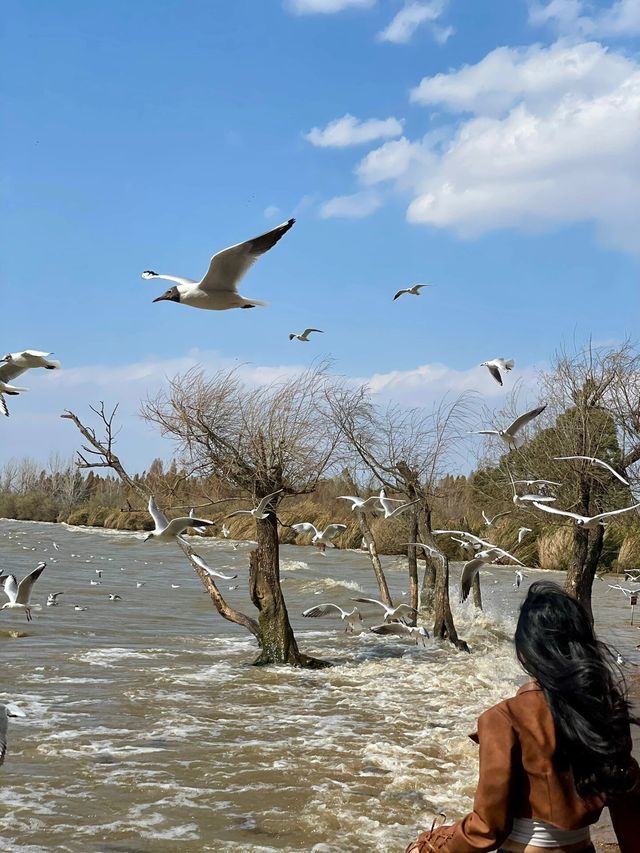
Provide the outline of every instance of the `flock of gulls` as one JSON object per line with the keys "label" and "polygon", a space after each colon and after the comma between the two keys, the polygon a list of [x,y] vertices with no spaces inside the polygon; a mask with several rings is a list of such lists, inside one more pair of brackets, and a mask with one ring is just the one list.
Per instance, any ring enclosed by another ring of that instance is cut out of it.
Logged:
{"label": "flock of gulls", "polygon": [[[239,282],[259,257],[272,248],[293,227],[295,220],[290,219],[270,231],[213,254],[206,274],[198,280],[146,270],[141,274],[144,280],[166,279],[174,285],[153,302],[173,302],[200,309],[220,311],[238,308],[247,309],[267,305],[262,301],[238,294]],[[471,557],[464,565],[460,582],[460,600],[464,601],[469,595],[474,578],[482,568],[504,558],[516,566],[514,588],[518,588],[524,579],[523,564],[517,557],[486,539],[463,530],[433,530],[433,536],[450,536]],[[541,512],[566,519],[581,527],[592,529],[609,519],[638,508],[640,504],[587,517],[551,506],[557,498],[547,491],[562,484],[553,481],[531,478],[512,482],[514,506],[534,507]],[[30,369],[57,370],[61,363],[50,359],[50,352],[25,350],[5,355],[0,361],[0,412],[9,415],[5,397],[18,395],[28,390],[11,383]],[[374,634],[407,637],[424,646],[429,635],[425,626],[409,624],[419,613],[405,603],[393,608],[373,598],[357,597],[354,602],[381,609],[384,621],[369,628]],[[144,541],[172,542],[190,529],[203,532],[215,523],[192,514],[169,521],[152,496],[148,508],[155,527],[144,537]],[[13,573],[0,578],[7,601],[0,609],[23,611],[28,622],[32,620],[30,600],[34,586],[47,566],[43,561],[19,582]],[[346,495],[338,497],[351,502],[353,513],[381,513],[385,519],[397,518],[415,503],[388,498],[382,488],[379,494],[366,497]],[[521,415],[503,429],[480,429],[471,433],[499,437],[510,451],[522,445],[522,430],[543,412],[547,406],[542,405]],[[305,610],[302,615],[309,618],[328,617],[338,618],[345,623],[347,633],[364,628],[363,617],[356,605],[348,612],[335,603],[327,602]],[[312,534],[311,543],[323,554],[347,528],[345,524],[333,523],[320,530],[310,522],[305,521],[290,525],[297,534]],[[224,522],[236,516],[248,515],[256,519],[265,519],[276,492],[264,497],[255,507],[237,510],[224,517],[221,534],[228,538],[230,531]],[[514,359],[495,358],[481,363],[499,385],[503,385],[505,375],[515,367]],[[0,704],[0,765],[6,752],[7,717],[24,715],[18,709]],[[582,460],[600,467],[627,486],[628,482],[605,461],[587,456],[563,456],[556,460]],[[194,556],[199,567],[213,578],[231,580],[237,577],[213,570],[200,556]],[[408,295],[419,296],[427,285],[421,283],[397,290],[392,301]],[[298,333],[289,333],[289,339],[309,344],[309,335],[324,333],[321,329],[309,327]],[[432,545],[416,542],[407,544],[421,549],[427,555],[445,560],[444,554]],[[488,531],[508,511],[489,517],[483,511],[483,518]],[[48,594],[47,607],[57,606],[62,591]],[[531,529],[522,526],[518,532],[517,545],[521,544]],[[629,596],[640,591],[618,585],[609,585]],[[537,487],[537,493],[519,494],[518,486]],[[110,592],[109,601],[121,601],[121,596]],[[100,584],[101,570],[96,570],[98,577],[91,585]],[[78,603],[73,609],[80,611],[87,609]]]}

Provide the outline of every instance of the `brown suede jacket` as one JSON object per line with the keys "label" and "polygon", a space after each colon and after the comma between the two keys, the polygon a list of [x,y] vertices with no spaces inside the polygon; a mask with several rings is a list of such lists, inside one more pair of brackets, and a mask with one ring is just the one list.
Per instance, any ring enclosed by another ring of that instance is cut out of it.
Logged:
{"label": "brown suede jacket", "polygon": [[604,806],[608,806],[621,853],[640,853],[640,770],[637,763],[631,756],[631,788],[628,795],[607,803],[603,798],[581,799],[575,790],[571,771],[561,772],[554,767],[553,758],[556,746],[554,722],[541,688],[532,681],[520,688],[515,697],[505,700],[487,711],[479,717],[477,734],[471,736],[480,745],[480,771],[473,811],[455,824],[443,826],[431,832],[424,832],[407,849],[408,853],[471,853],[496,850],[509,836],[514,817],[539,819],[564,829],[577,829],[597,822]]}

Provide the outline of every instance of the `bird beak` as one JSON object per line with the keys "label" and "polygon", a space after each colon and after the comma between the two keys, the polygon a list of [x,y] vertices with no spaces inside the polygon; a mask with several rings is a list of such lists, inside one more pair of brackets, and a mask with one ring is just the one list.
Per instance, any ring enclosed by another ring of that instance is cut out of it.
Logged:
{"label": "bird beak", "polygon": [[167,300],[167,302],[171,298],[165,295],[163,295],[151,301],[154,303]]}

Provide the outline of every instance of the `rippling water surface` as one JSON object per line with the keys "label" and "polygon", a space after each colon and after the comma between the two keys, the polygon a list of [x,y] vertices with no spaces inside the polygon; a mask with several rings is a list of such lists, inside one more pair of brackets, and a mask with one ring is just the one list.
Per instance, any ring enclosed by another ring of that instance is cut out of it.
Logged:
{"label": "rippling water surface", "polygon": [[[362,553],[331,551],[324,558],[311,548],[283,547],[282,578],[289,610],[302,649],[335,662],[333,668],[317,672],[251,667],[257,651],[250,635],[220,618],[182,554],[172,545],[142,542],[132,533],[0,520],[0,567],[21,576],[43,559],[49,564],[34,589],[33,602],[43,604],[29,625],[21,612],[0,611],[0,644],[3,666],[0,700],[16,701],[28,717],[11,721],[9,753],[1,772],[0,829],[3,853],[65,851],[72,853],[198,853],[202,851],[313,851],[317,853],[400,851],[436,810],[457,818],[469,808],[477,779],[476,748],[467,737],[481,711],[513,692],[523,680],[510,645],[518,606],[531,580],[560,574],[529,570],[521,590],[514,591],[512,570],[494,567],[482,576],[485,613],[479,613],[469,604],[454,607],[459,631],[472,647],[470,656],[434,642],[422,650],[400,639],[345,635],[337,621],[301,619],[302,609],[328,600],[349,608],[353,594],[377,595],[369,563]],[[252,613],[247,590],[249,544],[199,539],[195,547],[213,567],[238,573],[238,580],[220,583],[231,604]],[[630,627],[627,602],[598,583],[595,596],[597,622],[603,637],[617,646],[630,663],[639,662],[637,629]],[[404,560],[387,558],[385,566],[393,593],[399,602],[407,586]],[[44,607],[47,593],[63,591],[57,607]],[[367,625],[381,621],[373,608],[365,611]],[[121,594],[122,601],[110,602],[108,593]]]}

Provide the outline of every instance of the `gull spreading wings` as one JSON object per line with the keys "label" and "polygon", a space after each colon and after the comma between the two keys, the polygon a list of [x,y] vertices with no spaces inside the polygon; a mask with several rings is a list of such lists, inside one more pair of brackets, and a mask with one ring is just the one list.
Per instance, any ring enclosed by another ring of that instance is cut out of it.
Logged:
{"label": "gull spreading wings", "polygon": [[571,518],[577,526],[583,527],[586,529],[595,529],[599,524],[603,524],[605,519],[629,512],[640,507],[640,503],[624,508],[603,513],[590,517],[583,516],[572,512],[560,510],[556,508],[538,502],[534,502],[534,506],[545,512],[563,517]]}
{"label": "gull spreading wings", "polygon": [[517,418],[507,427],[501,430],[483,430],[473,431],[472,434],[493,435],[499,436],[511,449],[517,447],[517,433],[525,426],[541,414],[546,408],[546,404],[527,412]]}
{"label": "gull spreading wings", "polygon": [[501,358],[497,358],[492,360],[483,362],[480,366],[484,366],[487,367],[492,377],[502,386],[503,382],[501,371],[505,371],[506,372],[512,370],[515,365],[515,363],[513,359],[506,360]]}
{"label": "gull spreading wings", "polygon": [[29,603],[32,590],[35,583],[46,567],[46,562],[41,562],[32,572],[27,575],[18,583],[14,574],[7,575],[4,581],[4,591],[9,601],[3,605],[2,609],[21,609],[25,611],[27,621],[32,621],[31,610]]}
{"label": "gull spreading wings", "polygon": [[500,556],[508,558],[520,566],[524,565],[521,561],[509,552],[489,542],[466,531],[456,530],[433,530],[432,535],[451,535],[462,536],[465,540],[471,543],[476,543],[486,549],[494,550],[498,552]]}
{"label": "gull spreading wings", "polygon": [[422,626],[409,626],[399,622],[386,622],[381,625],[371,626],[370,631],[378,635],[392,635],[413,638],[418,646],[426,647],[426,639],[430,638],[426,628]]}
{"label": "gull spreading wings", "polygon": [[7,740],[8,718],[13,717],[26,717],[25,713],[20,709],[13,705],[8,705],[0,704],[0,767],[4,762],[7,750]]}
{"label": "gull spreading wings", "polygon": [[312,544],[322,548],[331,547],[335,547],[332,540],[347,529],[347,525],[343,524],[330,524],[323,530],[319,530],[310,522],[297,523],[292,525],[292,529],[298,534],[309,533],[314,533]]}
{"label": "gull spreading wings", "polygon": [[157,273],[150,270],[141,273],[144,279],[160,278],[175,282],[174,286],[153,301],[170,301],[208,310],[225,310],[235,308],[250,308],[267,304],[259,300],[248,299],[238,294],[237,287],[240,281],[257,259],[273,247],[295,223],[295,219],[291,219],[268,232],[222,250],[212,257],[207,272],[199,282],[187,278]]}
{"label": "gull spreading wings", "polygon": [[225,580],[229,580],[237,578],[238,574],[228,575],[210,568],[203,558],[196,554],[191,554],[191,559],[212,578],[217,578]]}
{"label": "gull spreading wings", "polygon": [[302,342],[309,342],[308,334],[315,333],[323,333],[323,331],[315,328],[306,328],[303,332],[299,334],[295,333],[289,333],[289,341],[295,339]]}
{"label": "gull spreading wings", "polygon": [[223,521],[239,515],[251,515],[256,519],[265,520],[268,516],[267,508],[275,496],[281,493],[284,489],[280,489],[275,492],[267,495],[260,500],[257,506],[250,510],[238,510],[231,513],[224,517]]}
{"label": "gull spreading wings", "polygon": [[512,511],[505,511],[498,513],[490,518],[486,514],[483,509],[481,513],[487,527],[491,527],[494,526],[496,520],[512,513]]}
{"label": "gull spreading wings", "polygon": [[28,389],[11,385],[11,381],[30,369],[41,367],[47,369],[56,369],[61,367],[60,362],[47,360],[51,353],[32,350],[6,354],[0,361],[0,410],[6,417],[10,415],[3,395],[17,395],[28,390]]}
{"label": "gull spreading wings", "polygon": [[350,611],[346,611],[337,605],[330,603],[324,603],[303,611],[302,616],[307,618],[330,617],[339,617],[346,625],[345,632],[354,633],[356,629],[363,627],[363,621],[360,612],[356,606]]}
{"label": "gull spreading wings", "polygon": [[346,500],[350,501],[352,504],[352,511],[364,512],[369,511],[376,512],[374,511],[379,511],[375,505],[379,503],[379,497],[375,495],[364,499],[358,496],[338,496],[337,499]]}
{"label": "gull spreading wings", "polygon": [[630,485],[628,481],[617,472],[611,465],[604,461],[594,457],[576,455],[572,456],[553,457],[556,461],[572,460],[584,460],[589,462],[592,464],[607,470],[623,484],[626,486]]}
{"label": "gull spreading wings", "polygon": [[[379,495],[378,500],[384,512],[384,518],[387,519],[393,518],[404,512],[410,507],[420,502],[417,500],[405,503],[396,499],[391,499],[387,498],[384,488],[381,488]],[[401,505],[395,508],[391,505],[395,503],[400,503]]]}
{"label": "gull spreading wings", "polygon": [[375,605],[382,608],[385,612],[384,619],[385,623],[404,618],[404,616],[408,616],[412,614],[417,614],[417,610],[406,604],[401,604],[396,607],[389,606],[378,600],[369,598],[359,597],[351,599],[354,601],[360,603],[367,603]]}
{"label": "gull spreading wings", "polygon": [[190,527],[199,528],[203,528],[213,525],[213,521],[196,518],[191,516],[175,518],[170,523],[165,514],[159,509],[153,496],[149,497],[148,510],[155,524],[155,529],[144,537],[144,541],[153,538],[162,541],[170,541],[182,534]]}
{"label": "gull spreading wings", "polygon": [[463,568],[460,584],[460,601],[463,602],[467,599],[474,579],[482,567],[501,556],[497,549],[487,549],[489,550],[479,552],[473,559],[467,562]]}
{"label": "gull spreading wings", "polygon": [[425,287],[431,285],[423,284],[416,284],[409,287],[398,290],[395,294],[392,301],[397,300],[401,295],[409,294],[419,296],[421,289]]}

